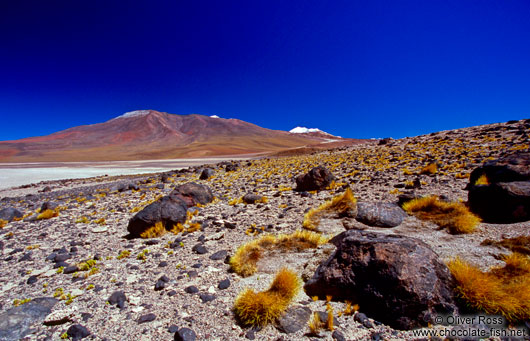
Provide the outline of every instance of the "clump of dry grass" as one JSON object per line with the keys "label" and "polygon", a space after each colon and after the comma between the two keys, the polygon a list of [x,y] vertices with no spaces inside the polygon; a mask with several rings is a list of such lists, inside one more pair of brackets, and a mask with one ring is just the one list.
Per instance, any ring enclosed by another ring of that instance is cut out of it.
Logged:
{"label": "clump of dry grass", "polygon": [[157,222],[155,225],[150,227],[141,233],[140,232],[140,237],[145,239],[148,238],[155,238],[160,236],[166,233],[166,230],[164,225],[163,222]]}
{"label": "clump of dry grass", "polygon": [[523,254],[530,255],[530,236],[517,236],[519,237],[508,238],[498,241],[487,239],[482,242],[481,245],[492,245],[497,246],[504,247],[514,252]]}
{"label": "clump of dry grass", "polygon": [[438,167],[436,163],[431,163],[421,169],[419,173],[420,175],[424,174],[431,175],[436,174],[438,171]]}
{"label": "clump of dry grass", "polygon": [[488,177],[485,175],[487,174],[483,174],[476,180],[474,185],[489,185],[490,183]]}
{"label": "clump of dry grass", "polygon": [[447,228],[451,234],[471,233],[480,222],[480,218],[470,212],[466,206],[459,202],[447,202],[441,201],[437,196],[429,196],[421,198],[414,199],[403,204],[403,209],[408,213],[413,215],[420,219],[433,222],[443,228]]}
{"label": "clump of dry grass", "polygon": [[480,271],[477,267],[471,265],[459,258],[455,258],[448,263],[448,267],[457,281],[457,293],[472,307],[490,314],[501,314],[511,322],[526,320],[530,318],[530,257],[517,253],[513,253],[503,259],[505,263],[505,267],[493,267],[487,272]]}
{"label": "clump of dry grass", "polygon": [[327,214],[336,214],[340,217],[355,215],[356,209],[357,208],[356,203],[357,201],[353,194],[352,190],[349,187],[345,192],[320,205],[318,208],[309,210],[304,216],[303,227],[309,230],[316,230],[321,218]]}
{"label": "clump of dry grass", "polygon": [[315,248],[327,242],[329,238],[315,232],[309,231],[300,231],[300,230],[288,235],[282,234],[276,236],[268,234],[260,237],[240,246],[235,253],[230,259],[229,263],[233,271],[244,277],[254,274],[257,270],[257,263],[266,252],[273,249],[277,249],[283,251],[295,250],[299,251],[310,248]]}
{"label": "clump of dry grass", "polygon": [[308,322],[308,326],[310,330],[310,335],[312,335],[317,336],[322,328],[324,324],[320,319],[320,316],[318,312],[313,312],[312,316]]}
{"label": "clump of dry grass", "polygon": [[37,216],[37,220],[49,219],[55,217],[57,217],[59,214],[59,209],[51,210],[52,209],[48,209],[42,212]]}
{"label": "clump of dry grass", "polygon": [[0,228],[2,228],[6,226],[8,222],[8,221],[1,219],[0,220]]}
{"label": "clump of dry grass", "polygon": [[233,309],[236,316],[241,323],[246,326],[263,326],[275,321],[287,308],[300,289],[301,281],[297,274],[287,268],[282,268],[276,275],[269,289],[262,292],[257,292],[248,288],[237,296]]}

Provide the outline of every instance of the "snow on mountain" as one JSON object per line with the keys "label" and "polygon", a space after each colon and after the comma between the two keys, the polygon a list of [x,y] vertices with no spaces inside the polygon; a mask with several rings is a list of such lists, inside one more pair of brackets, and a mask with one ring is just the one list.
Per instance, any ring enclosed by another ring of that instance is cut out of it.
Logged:
{"label": "snow on mountain", "polygon": [[216,115],[212,115],[209,117],[214,118],[220,118],[220,117]]}
{"label": "snow on mountain", "polygon": [[127,112],[117,117],[118,118],[122,118],[135,117],[140,116],[147,115],[151,112],[148,110],[137,110],[135,111]]}
{"label": "snow on mountain", "polygon": [[295,127],[288,132],[293,133],[299,134],[306,133],[321,133],[329,135],[332,135],[317,128],[296,127]]}

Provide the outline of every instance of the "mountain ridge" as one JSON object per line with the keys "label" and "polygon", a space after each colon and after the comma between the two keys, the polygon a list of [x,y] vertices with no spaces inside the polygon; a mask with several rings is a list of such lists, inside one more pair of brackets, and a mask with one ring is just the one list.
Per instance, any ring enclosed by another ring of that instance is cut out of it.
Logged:
{"label": "mountain ridge", "polygon": [[346,143],[355,141],[350,139],[335,138],[331,135],[313,134],[295,134],[284,131],[267,129],[238,119],[227,119],[196,114],[179,115],[151,110],[135,110],[116,117],[105,122],[68,128],[45,136],[29,137],[17,140],[0,142],[0,162],[86,161],[107,161],[161,159],[251,154],[262,154],[286,149],[317,145],[330,142],[330,140]]}

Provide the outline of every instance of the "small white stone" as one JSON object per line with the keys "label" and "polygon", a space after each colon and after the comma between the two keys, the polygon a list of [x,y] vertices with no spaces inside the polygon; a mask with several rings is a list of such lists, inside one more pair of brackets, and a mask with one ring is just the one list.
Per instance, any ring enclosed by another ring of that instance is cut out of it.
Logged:
{"label": "small white stone", "polygon": [[71,296],[80,296],[84,294],[84,291],[79,289],[73,289],[71,293]]}
{"label": "small white stone", "polygon": [[213,294],[215,294],[216,291],[214,287],[212,286],[211,285],[208,289],[208,293]]}
{"label": "small white stone", "polygon": [[102,227],[96,227],[91,229],[92,232],[95,233],[101,233],[109,231],[107,230],[109,229],[105,226],[100,226]]}
{"label": "small white stone", "polygon": [[130,296],[129,295],[128,300],[131,305],[139,305],[141,300],[139,297],[134,296]]}

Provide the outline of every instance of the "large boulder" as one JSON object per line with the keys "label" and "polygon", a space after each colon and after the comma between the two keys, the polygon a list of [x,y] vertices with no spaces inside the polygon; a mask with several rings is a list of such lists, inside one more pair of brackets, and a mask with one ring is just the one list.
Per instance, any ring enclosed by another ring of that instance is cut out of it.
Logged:
{"label": "large boulder", "polygon": [[188,207],[194,206],[198,204],[206,204],[212,202],[214,197],[211,190],[208,186],[195,183],[196,182],[192,182],[177,186],[170,194],[171,199],[176,202],[180,201]]}
{"label": "large boulder", "polygon": [[23,215],[20,211],[16,209],[11,207],[6,207],[8,208],[1,209],[0,212],[0,219],[3,220],[7,221],[11,221],[15,218],[19,218],[23,217]]}
{"label": "large boulder", "polygon": [[296,190],[300,192],[307,191],[320,190],[324,189],[332,183],[335,178],[331,172],[325,167],[321,166],[317,166],[310,170],[308,173],[297,176],[295,179],[297,185]]}
{"label": "large boulder", "polygon": [[438,314],[454,314],[457,310],[454,302],[453,291],[454,282],[448,268],[439,261],[437,256],[428,245],[417,239],[398,235],[390,235],[353,230],[349,230],[335,237],[331,242],[338,248],[327,261],[321,264],[313,276],[304,286],[306,293],[310,296],[318,296],[322,298],[330,294],[334,300],[348,300],[360,305],[362,311],[370,317],[398,329],[410,329],[426,326]]}
{"label": "large boulder", "polygon": [[130,219],[127,229],[132,237],[139,237],[141,233],[153,226],[158,222],[162,222],[167,230],[171,229],[173,225],[185,222],[186,218],[187,207],[179,200],[173,200],[171,196],[165,196],[159,200],[150,204]]}
{"label": "large boulder", "polygon": [[400,225],[404,219],[408,216],[404,210],[396,204],[380,202],[373,203],[359,202],[357,205],[357,213],[356,220],[368,226],[381,227],[394,227]]}
{"label": "large boulder", "polygon": [[[466,188],[468,191],[468,203],[471,210],[482,218],[484,221],[492,223],[510,223],[530,220],[530,153],[515,154],[496,160],[487,162],[482,166],[475,169],[470,176],[470,181]],[[487,181],[481,181],[477,182],[482,176],[486,177]]]}

